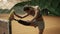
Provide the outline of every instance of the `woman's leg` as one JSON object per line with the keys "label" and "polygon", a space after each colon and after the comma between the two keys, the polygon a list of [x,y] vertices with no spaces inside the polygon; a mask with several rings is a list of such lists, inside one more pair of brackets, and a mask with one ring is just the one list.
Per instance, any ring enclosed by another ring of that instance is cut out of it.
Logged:
{"label": "woman's leg", "polygon": [[43,34],[45,27],[45,23],[42,21],[40,21],[38,25],[39,30],[39,34]]}
{"label": "woman's leg", "polygon": [[44,29],[40,29],[42,30],[39,30],[39,34],[43,34]]}

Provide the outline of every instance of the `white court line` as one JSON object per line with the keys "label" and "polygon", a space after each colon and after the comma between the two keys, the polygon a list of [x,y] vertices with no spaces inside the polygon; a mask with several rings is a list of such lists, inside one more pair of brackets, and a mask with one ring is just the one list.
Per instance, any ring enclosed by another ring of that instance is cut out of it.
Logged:
{"label": "white court line", "polygon": [[9,20],[4,19],[0,19],[0,21],[8,22]]}

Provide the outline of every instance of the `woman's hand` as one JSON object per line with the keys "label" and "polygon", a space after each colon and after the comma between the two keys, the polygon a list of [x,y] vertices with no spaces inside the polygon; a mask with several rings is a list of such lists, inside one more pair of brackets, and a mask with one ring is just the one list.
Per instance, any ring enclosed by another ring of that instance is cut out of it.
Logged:
{"label": "woman's hand", "polygon": [[14,19],[14,12],[11,14],[10,15],[9,19],[12,20]]}

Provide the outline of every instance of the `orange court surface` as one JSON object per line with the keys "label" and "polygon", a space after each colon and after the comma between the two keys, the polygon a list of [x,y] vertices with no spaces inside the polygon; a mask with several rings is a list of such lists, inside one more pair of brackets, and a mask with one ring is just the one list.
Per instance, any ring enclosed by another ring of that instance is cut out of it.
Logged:
{"label": "orange court surface", "polygon": [[[60,34],[60,17],[54,16],[43,16],[43,17],[45,24],[45,28],[43,34]],[[12,34],[38,34],[39,30],[38,32],[38,27],[34,28],[33,26],[25,26],[21,24],[20,24],[17,22],[13,20],[12,23],[11,27],[12,25]],[[9,20],[8,19],[9,14],[0,14],[0,18],[3,19]],[[23,20],[28,20],[32,19],[32,16],[28,16],[28,18],[24,18]],[[1,34],[1,30],[3,32],[0,26],[0,34]]]}

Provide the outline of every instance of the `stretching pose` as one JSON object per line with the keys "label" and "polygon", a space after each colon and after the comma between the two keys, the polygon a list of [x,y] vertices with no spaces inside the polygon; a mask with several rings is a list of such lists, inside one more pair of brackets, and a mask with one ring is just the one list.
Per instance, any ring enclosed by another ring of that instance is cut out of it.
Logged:
{"label": "stretching pose", "polygon": [[24,18],[28,16],[28,15],[32,15],[33,17],[34,18],[30,21],[28,21],[18,20],[14,18],[14,20],[15,20],[24,25],[29,26],[34,26],[34,27],[38,26],[39,32],[39,34],[43,34],[44,29],[45,25],[44,27],[44,22],[42,16],[42,14],[41,14],[38,6],[35,6],[34,8],[30,6],[28,7],[24,7],[23,11],[24,10],[26,12],[25,16],[21,16],[17,15],[14,11],[14,15],[20,18]]}

